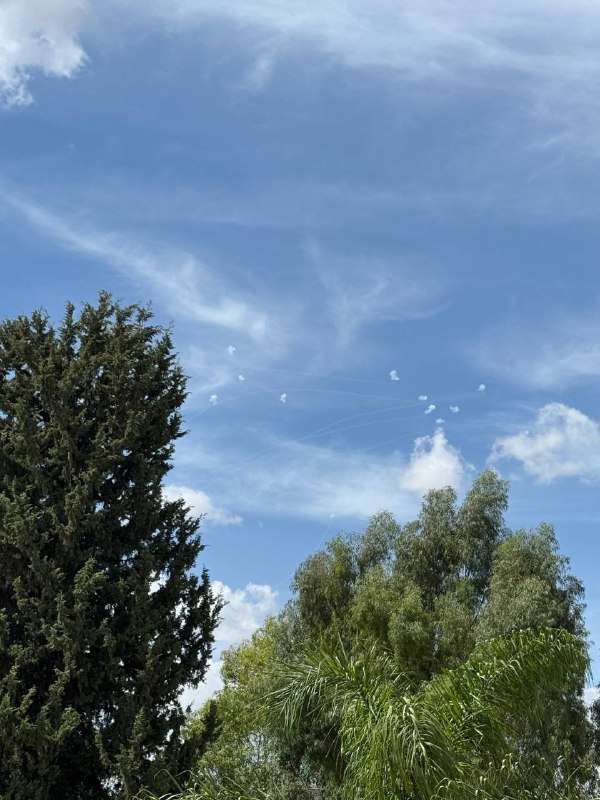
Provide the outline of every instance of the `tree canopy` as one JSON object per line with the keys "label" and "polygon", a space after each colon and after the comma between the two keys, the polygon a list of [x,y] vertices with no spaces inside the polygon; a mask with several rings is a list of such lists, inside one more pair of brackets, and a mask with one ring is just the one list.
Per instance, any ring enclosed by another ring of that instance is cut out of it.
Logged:
{"label": "tree canopy", "polygon": [[[486,642],[515,635],[520,629],[563,631],[586,648],[586,634],[583,619],[583,586],[570,572],[568,559],[561,555],[552,526],[543,524],[533,530],[510,531],[504,517],[508,503],[508,484],[491,470],[479,475],[460,505],[452,488],[428,492],[416,519],[400,525],[389,511],[376,514],[361,534],[338,535],[298,567],[292,584],[293,596],[283,611],[249,641],[226,655],[225,688],[215,701],[213,712],[222,722],[219,736],[200,759],[200,767],[225,784],[233,774],[243,774],[239,755],[257,761],[256,741],[262,742],[260,761],[274,775],[284,769],[289,787],[299,780],[309,793],[320,787],[326,797],[337,797],[347,773],[347,748],[344,742],[344,716],[330,706],[312,714],[299,715],[293,728],[264,711],[264,698],[281,688],[281,673],[260,666],[266,646],[272,662],[301,663],[307,651],[321,655],[341,650],[358,664],[375,651],[402,680],[408,694],[416,696],[429,684],[439,685],[439,675],[462,668]],[[526,718],[512,727],[512,751],[518,752],[522,771],[537,776],[540,786],[559,788],[573,769],[583,786],[593,778],[591,729],[582,698],[584,674],[574,670],[554,692],[552,684],[528,689],[539,700],[535,727]],[[228,669],[231,663],[256,663],[256,672]],[[220,758],[229,745],[229,759]]]}
{"label": "tree canopy", "polygon": [[203,678],[211,652],[221,602],[213,597],[207,571],[193,572],[202,547],[198,523],[181,500],[167,502],[162,491],[177,439],[183,435],[181,409],[186,395],[185,378],[175,354],[169,331],[153,324],[151,312],[138,306],[119,306],[104,292],[96,306],[85,305],[78,317],[71,304],[57,329],[41,311],[0,324],[0,796],[6,800],[97,799],[128,796],[142,785],[155,785],[154,776],[164,766],[176,773],[189,766],[180,734],[185,715],[179,700],[184,684],[196,684]]}

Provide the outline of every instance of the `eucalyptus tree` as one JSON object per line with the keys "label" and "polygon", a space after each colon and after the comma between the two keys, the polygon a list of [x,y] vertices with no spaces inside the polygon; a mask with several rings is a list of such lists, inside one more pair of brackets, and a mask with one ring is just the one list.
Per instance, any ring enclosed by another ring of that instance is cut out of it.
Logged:
{"label": "eucalyptus tree", "polygon": [[[586,634],[583,618],[583,585],[571,572],[551,526],[543,524],[532,530],[511,531],[504,519],[508,504],[508,484],[489,470],[478,477],[459,505],[453,489],[436,490],[425,495],[418,517],[401,525],[389,511],[376,514],[361,534],[339,534],[299,566],[292,585],[293,596],[283,611],[248,641],[225,657],[225,690],[215,698],[215,713],[221,722],[218,738],[199,759],[199,771],[211,769],[221,787],[251,767],[258,776],[261,766],[277,773],[281,767],[308,792],[319,788],[328,800],[336,795],[345,769],[340,737],[340,721],[333,711],[306,715],[292,731],[283,732],[278,720],[261,712],[263,697],[277,687],[277,679],[267,663],[278,661],[293,663],[305,650],[343,646],[347,654],[359,660],[374,649],[389,661],[414,693],[442,672],[463,665],[481,643],[526,628],[563,630],[585,644]],[[545,702],[539,706],[540,720],[535,728],[524,722],[521,730],[514,729],[514,751],[521,753],[520,763],[559,789],[561,777],[573,772],[579,786],[593,780],[595,774],[592,730],[583,701],[584,682],[580,673],[574,673],[558,693],[545,686]],[[242,662],[254,669],[229,668]]]}
{"label": "eucalyptus tree", "polygon": [[[545,523],[535,529],[511,531],[504,518],[508,503],[508,484],[492,471],[483,472],[475,481],[460,505],[452,488],[430,491],[425,497],[417,518],[402,525],[387,511],[375,515],[361,535],[339,535],[303,563],[296,572],[293,586],[295,593],[281,619],[287,639],[286,651],[298,652],[306,645],[335,644],[339,639],[349,652],[359,655],[374,646],[384,651],[415,689],[444,669],[464,663],[478,643],[519,629],[548,627],[565,630],[584,641],[586,636],[583,614],[583,585],[570,571],[568,559],[561,555],[553,528]],[[592,732],[583,701],[583,681],[577,676],[561,695],[547,694],[544,726],[523,732],[520,745],[527,748],[532,768],[562,760],[567,770],[586,763],[593,777],[591,758]],[[329,754],[338,750],[331,727],[321,725],[316,715],[311,723],[298,728],[297,746],[316,767],[331,772]]]}

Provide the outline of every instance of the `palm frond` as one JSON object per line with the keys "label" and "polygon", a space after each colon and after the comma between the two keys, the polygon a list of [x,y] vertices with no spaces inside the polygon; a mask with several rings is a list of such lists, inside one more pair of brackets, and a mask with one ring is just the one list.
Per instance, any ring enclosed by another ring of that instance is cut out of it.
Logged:
{"label": "palm frond", "polygon": [[581,680],[590,666],[585,643],[565,631],[547,629],[539,632],[521,631],[481,644],[463,665],[440,674],[411,694],[408,682],[389,658],[374,647],[361,657],[347,653],[341,644],[335,649],[313,649],[297,662],[279,667],[280,687],[267,698],[273,712],[279,715],[288,731],[293,732],[303,719],[315,715],[338,720],[347,794],[357,800],[390,800],[397,797],[451,799],[470,795],[484,800],[501,798],[507,776],[519,767],[509,755],[513,720],[528,720],[533,726],[542,709],[544,691],[561,692],[572,680]]}

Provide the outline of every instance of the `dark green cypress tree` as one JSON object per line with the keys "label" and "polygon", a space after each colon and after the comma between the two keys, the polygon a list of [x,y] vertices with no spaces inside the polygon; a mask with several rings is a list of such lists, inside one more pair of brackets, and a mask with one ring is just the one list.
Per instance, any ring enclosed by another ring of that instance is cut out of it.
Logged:
{"label": "dark green cypress tree", "polygon": [[157,787],[157,772],[177,773],[187,767],[179,733],[185,717],[178,698],[184,685],[201,682],[207,667],[220,608],[205,570],[198,577],[192,572],[201,549],[198,520],[191,517],[183,501],[166,502],[161,490],[178,438],[182,435],[180,410],[186,396],[185,379],[173,349],[169,331],[152,324],[152,313],[138,306],[121,307],[103,292],[97,306],[85,305],[77,318],[71,304],[58,330],[41,311],[0,324],[0,797],[4,800],[76,800],[127,797],[144,785]]}

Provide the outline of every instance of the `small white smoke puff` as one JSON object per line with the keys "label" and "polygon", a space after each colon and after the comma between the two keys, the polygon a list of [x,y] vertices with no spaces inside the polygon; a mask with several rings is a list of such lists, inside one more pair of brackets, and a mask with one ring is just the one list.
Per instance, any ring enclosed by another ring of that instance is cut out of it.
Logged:
{"label": "small white smoke puff", "polygon": [[232,345],[230,345],[227,347],[227,351],[230,356],[233,356],[236,351],[236,347]]}
{"label": "small white smoke puff", "polygon": [[287,401],[288,396],[286,393],[282,393],[279,398],[279,401],[284,404],[288,402]]}
{"label": "small white smoke puff", "polygon": [[441,418],[437,418],[436,420],[436,424],[441,425],[445,423],[445,419]]}
{"label": "small white smoke puff", "polygon": [[434,404],[430,404],[425,410],[424,414],[429,414],[436,410],[436,405]]}
{"label": "small white smoke puff", "polygon": [[213,404],[211,405],[216,405],[218,402],[218,395],[216,394],[212,394],[209,398],[209,403]]}
{"label": "small white smoke puff", "polygon": [[242,383],[245,382],[246,379],[244,375],[240,374],[236,377],[238,377],[238,381]]}
{"label": "small white smoke puff", "polygon": [[478,392],[485,392],[486,388],[486,385],[482,383],[478,387]]}
{"label": "small white smoke puff", "polygon": [[459,412],[460,410],[459,406],[449,406],[449,410],[453,413],[455,414]]}
{"label": "small white smoke puff", "polygon": [[423,394],[421,395],[419,395],[417,399],[420,401],[426,401],[428,398],[428,396]]}
{"label": "small white smoke puff", "polygon": [[398,381],[401,379],[400,378],[396,370],[391,370],[389,374],[392,381]]}

